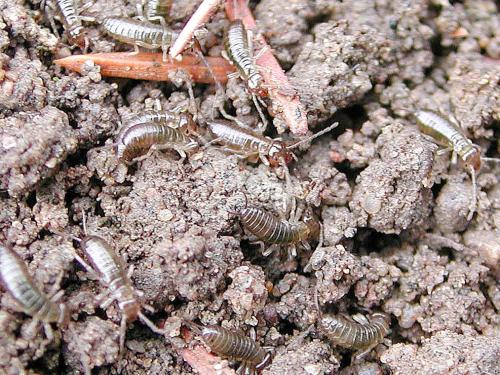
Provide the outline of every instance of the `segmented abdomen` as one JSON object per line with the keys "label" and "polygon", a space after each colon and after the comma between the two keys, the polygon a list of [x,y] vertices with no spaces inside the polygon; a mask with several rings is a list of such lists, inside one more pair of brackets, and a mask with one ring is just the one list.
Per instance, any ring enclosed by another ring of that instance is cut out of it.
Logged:
{"label": "segmented abdomen", "polygon": [[242,209],[239,213],[240,219],[245,228],[254,235],[265,242],[273,244],[294,244],[307,239],[309,234],[309,230],[306,224],[302,223],[293,224],[283,220],[280,220],[270,213],[260,208],[251,207]]}
{"label": "segmented abdomen", "polygon": [[173,32],[174,31],[164,29],[161,25],[159,25],[144,21],[122,17],[109,17],[104,19],[103,26],[107,33],[121,42],[134,45],[138,42],[141,42],[141,47],[154,49],[162,47],[164,48],[170,46],[178,34]]}
{"label": "segmented abdomen", "polygon": [[245,129],[237,126],[228,121],[223,120],[219,120],[216,122],[208,122],[207,124],[210,130],[216,138],[220,138],[221,142],[234,149],[244,151],[250,153],[257,153],[270,147],[270,140],[256,133],[249,129]]}
{"label": "segmented abdomen", "polygon": [[119,133],[117,140],[117,154],[120,159],[129,162],[138,157],[146,154],[151,147],[156,144],[165,144],[169,143],[181,145],[187,145],[191,140],[183,134],[179,129],[175,129],[169,126],[158,123],[151,123],[144,123],[128,126]]}
{"label": "segmented abdomen", "polygon": [[124,122],[124,128],[127,128],[137,124],[148,123],[150,122],[169,126],[172,128],[181,128],[189,124],[192,120],[191,116],[186,113],[179,113],[164,111],[148,110],[125,119]]}
{"label": "segmented abdomen", "polygon": [[264,362],[267,358],[268,353],[263,349],[253,340],[237,332],[231,331],[222,327],[210,325],[212,326],[200,327],[203,339],[213,352],[221,356],[235,360],[244,362],[251,367],[254,367]]}
{"label": "segmented abdomen", "polygon": [[8,247],[4,245],[0,244],[0,281],[7,292],[9,292],[27,315],[34,316],[36,315],[41,321],[57,322],[59,315],[59,306],[50,301],[45,294],[40,291],[29,274],[25,264],[18,254]]}
{"label": "segmented abdomen", "polygon": [[342,316],[329,316],[322,318],[321,323],[325,330],[325,334],[331,341],[340,346],[347,348],[362,349],[366,349],[371,347],[382,341],[389,329],[388,317],[383,314],[374,314],[369,324],[362,324],[350,321]]}
{"label": "segmented abdomen", "polygon": [[224,38],[224,47],[229,58],[237,68],[244,80],[248,80],[257,76],[259,81],[261,79],[261,75],[254,63],[252,56],[252,51],[250,51],[248,41],[247,31],[241,20],[235,20],[230,25]]}
{"label": "segmented abdomen", "polygon": [[62,18],[62,22],[65,24],[65,28],[69,28],[73,25],[81,25],[81,22],[78,16],[77,10],[75,6],[75,0],[56,0],[56,8],[58,12]]}

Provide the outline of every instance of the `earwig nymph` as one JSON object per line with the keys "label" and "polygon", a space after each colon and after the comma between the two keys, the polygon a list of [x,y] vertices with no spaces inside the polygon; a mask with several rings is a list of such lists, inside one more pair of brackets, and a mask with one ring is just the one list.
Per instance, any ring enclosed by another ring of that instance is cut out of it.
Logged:
{"label": "earwig nymph", "polygon": [[82,258],[75,254],[75,259],[90,273],[95,275],[101,284],[107,288],[105,293],[106,299],[101,303],[101,307],[105,309],[116,300],[122,315],[120,327],[120,353],[122,353],[124,347],[126,328],[127,323],[133,322],[139,318],[146,325],[155,333],[163,334],[163,332],[141,312],[142,305],[139,299],[139,295],[138,291],[134,289],[131,279],[131,268],[128,273],[125,270],[124,262],[105,239],[99,236],[87,234],[85,216],[83,216],[84,235],[83,239],[73,238],[80,243],[80,247],[90,265],[87,264]]}
{"label": "earwig nymph", "polygon": [[264,349],[252,339],[238,332],[229,330],[219,326],[214,325],[204,326],[188,321],[184,323],[193,331],[200,336],[209,348],[218,355],[229,359],[242,362],[236,373],[241,373],[245,370],[249,370],[254,373],[268,365],[272,356],[272,351]]}
{"label": "earwig nymph", "polygon": [[50,323],[57,323],[63,326],[68,323],[69,317],[65,304],[56,302],[62,295],[62,291],[53,290],[48,296],[40,290],[29,273],[26,265],[19,255],[12,249],[6,245],[0,244],[0,283],[5,290],[12,296],[23,312],[28,315],[34,318],[33,323],[35,327],[40,320],[43,324],[48,339],[52,339],[53,335]]}
{"label": "earwig nymph", "polygon": [[481,160],[499,161],[498,159],[481,157],[481,148],[476,145],[469,139],[465,136],[461,128],[456,123],[449,120],[432,111],[424,110],[419,110],[414,113],[414,116],[421,132],[431,137],[435,142],[456,154],[461,158],[465,166],[469,171],[471,175],[473,189],[471,202],[467,219],[470,220],[475,212],[477,204],[477,191],[476,174],[481,170]]}
{"label": "earwig nymph", "polygon": [[163,25],[155,24],[147,21],[143,21],[121,17],[108,17],[103,20],[103,27],[109,35],[120,42],[133,45],[137,54],[139,47],[150,49],[162,49],[163,55],[163,61],[167,61],[167,56],[168,50],[178,35],[176,32],[168,29]]}
{"label": "earwig nymph", "polygon": [[236,213],[239,217],[244,228],[258,239],[258,243],[263,249],[266,243],[273,245],[263,251],[263,255],[267,256],[281,245],[286,245],[292,247],[292,254],[295,254],[295,246],[300,245],[307,249],[311,249],[309,241],[318,239],[321,231],[321,226],[318,220],[312,211],[308,209],[301,221],[291,221],[280,219],[262,208],[252,207],[245,207]]}
{"label": "earwig nymph", "polygon": [[384,313],[373,313],[369,319],[359,314],[352,317],[340,314],[336,315],[328,315],[321,318],[319,325],[323,333],[335,344],[348,349],[358,349],[355,357],[359,360],[381,342],[390,330],[390,316]]}

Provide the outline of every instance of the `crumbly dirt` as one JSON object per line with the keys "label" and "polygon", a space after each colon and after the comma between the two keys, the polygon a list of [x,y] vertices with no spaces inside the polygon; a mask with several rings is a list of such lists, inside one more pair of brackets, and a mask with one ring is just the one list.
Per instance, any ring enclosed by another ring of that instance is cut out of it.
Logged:
{"label": "crumbly dirt", "polygon": [[[255,334],[261,345],[274,347],[274,358],[263,374],[499,374],[500,277],[500,166],[485,160],[478,176],[478,209],[471,222],[466,220],[472,191],[470,175],[447,154],[437,154],[438,146],[420,133],[410,114],[416,109],[436,110],[456,120],[487,157],[498,157],[500,110],[500,16],[494,0],[450,2],[441,0],[388,1],[266,0],[251,2],[259,31],[266,37],[307,109],[310,128],[315,131],[337,120],[338,128],[296,151],[298,159],[290,168],[293,195],[313,209],[323,225],[323,246],[309,250],[298,247],[295,258],[287,247],[264,257],[232,213],[247,202],[285,216],[286,183],[281,170],[247,162],[211,146],[181,163],[175,151],[157,152],[131,167],[118,163],[111,148],[93,149],[111,143],[121,120],[161,103],[164,109],[189,106],[186,85],[104,78],[98,66],[87,64],[82,75],[63,70],[52,63],[54,59],[82,52],[70,46],[58,19],[58,38],[36,0],[24,2],[0,0],[0,242],[11,244],[27,264],[29,272],[45,293],[58,286],[72,315],[68,327],[53,325],[54,339],[49,341],[41,325],[33,334],[31,318],[21,313],[10,295],[0,290],[0,373],[82,374],[86,371],[102,374],[194,374],[180,352],[187,345],[181,324],[183,318]],[[118,342],[121,313],[116,303],[103,310],[97,298],[104,288],[73,259],[78,245],[70,236],[82,237],[82,210],[87,215],[87,232],[105,237],[132,270],[132,283],[142,293],[143,313],[167,331],[164,337],[151,332],[140,320],[128,324],[123,358],[119,363]],[[387,312],[392,318],[391,331],[384,341],[357,363],[351,350],[338,347],[317,327],[316,295],[323,314]],[[225,99],[226,111],[253,127],[260,120],[241,78],[230,79],[224,98],[207,85],[194,85],[202,135],[206,119],[218,116],[214,103]],[[137,1],[80,1],[91,4],[82,13],[97,20],[85,23],[91,52],[131,51],[131,47],[114,42],[97,25],[104,16],[135,16]],[[208,36],[202,43],[208,55],[220,56],[222,32],[229,23],[221,9],[207,26]],[[201,1],[174,1],[169,23],[178,30]]]}

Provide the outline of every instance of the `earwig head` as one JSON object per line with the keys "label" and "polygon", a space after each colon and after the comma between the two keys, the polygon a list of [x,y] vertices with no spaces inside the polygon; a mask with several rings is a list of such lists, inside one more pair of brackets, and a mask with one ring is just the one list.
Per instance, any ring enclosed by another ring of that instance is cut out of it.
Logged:
{"label": "earwig head", "polygon": [[469,169],[474,169],[478,173],[481,168],[481,151],[479,146],[475,145],[471,145],[471,147],[470,151],[466,153],[463,157],[463,159],[465,167]]}
{"label": "earwig head", "polygon": [[389,326],[391,322],[391,317],[389,314],[381,312],[376,312],[378,313],[373,313],[370,318],[373,319],[383,319],[385,323]]}
{"label": "earwig head", "polygon": [[71,44],[79,46],[82,50],[86,49],[88,46],[88,40],[85,35],[83,26],[78,26],[68,31],[68,37],[69,41]]}
{"label": "earwig head", "polygon": [[254,93],[260,96],[262,90],[263,91],[264,90],[263,94],[267,95],[267,93],[262,86],[263,82],[263,78],[261,74],[260,73],[256,73],[249,76],[247,82],[248,89],[253,93]]}
{"label": "earwig head", "polygon": [[192,116],[188,113],[182,111],[179,115],[178,127],[184,131],[185,135],[188,135],[197,134],[197,128],[196,124],[193,120]]}
{"label": "earwig head", "polygon": [[295,159],[295,155],[288,149],[284,142],[280,141],[274,140],[271,144],[267,152],[269,163],[272,167],[276,167],[281,165],[283,160],[285,165],[291,164],[291,161]]}
{"label": "earwig head", "polygon": [[321,230],[321,226],[316,216],[311,208],[308,208],[304,214],[303,219],[302,219],[309,229],[311,238],[318,238]]}
{"label": "earwig head", "polygon": [[126,318],[127,322],[131,322],[137,320],[138,317],[140,312],[140,306],[136,299],[132,299],[120,305],[120,310],[121,308],[122,312]]}

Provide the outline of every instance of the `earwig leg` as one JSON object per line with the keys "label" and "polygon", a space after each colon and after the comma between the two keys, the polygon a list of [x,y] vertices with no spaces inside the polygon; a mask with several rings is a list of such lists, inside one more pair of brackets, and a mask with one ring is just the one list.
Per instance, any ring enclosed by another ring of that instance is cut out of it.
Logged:
{"label": "earwig leg", "polygon": [[96,22],[96,18],[95,17],[87,16],[78,16],[79,19],[86,22]]}
{"label": "earwig leg", "polygon": [[221,106],[218,107],[219,111],[220,112],[222,116],[228,120],[235,122],[237,125],[243,128],[248,128],[248,126],[247,126],[235,117],[231,115],[228,114],[221,105]]}
{"label": "earwig leg", "polygon": [[233,72],[228,74],[227,75],[228,79],[236,79],[240,77],[240,73],[238,72]]}
{"label": "earwig leg", "polygon": [[[54,333],[52,328],[50,324],[51,323],[45,322],[44,321],[43,325],[46,336],[49,341],[52,341],[54,338]],[[38,326],[38,323],[37,324]]]}
{"label": "earwig leg", "polygon": [[103,301],[105,302],[100,303],[100,307],[104,310],[105,310],[114,302],[115,298],[115,296],[111,296],[105,300]]}
{"label": "earwig leg", "polygon": [[457,159],[458,157],[456,152],[454,150],[452,153],[451,160],[451,164],[455,165],[456,163],[457,165]]}
{"label": "earwig leg", "polygon": [[139,46],[136,44],[134,44],[134,51],[129,53],[130,56],[133,56],[139,54],[140,52]]}
{"label": "earwig leg", "polygon": [[475,171],[473,167],[470,168],[471,173],[472,187],[472,200],[469,206],[469,212],[467,218],[467,220],[471,220],[475,211],[476,211],[477,207],[477,183],[476,178]]}
{"label": "earwig leg", "polygon": [[131,279],[130,278],[132,277],[134,270],[135,266],[134,265],[130,265],[128,270],[127,273],[127,278]]}
{"label": "earwig leg", "polygon": [[[272,253],[280,248],[280,246],[276,244],[273,244],[263,251],[262,250],[262,255],[265,257],[269,256]],[[264,246],[264,244],[262,241],[262,245]],[[259,242],[261,242],[260,240]]]}
{"label": "earwig leg", "polygon": [[74,255],[74,259],[80,264],[91,277],[94,280],[98,280],[99,278],[98,276],[89,264],[86,263],[83,258],[82,259],[79,255],[75,253]]}
{"label": "earwig leg", "polygon": [[64,294],[64,290],[60,290],[56,289],[55,291],[50,293],[48,296],[51,301],[55,302],[59,300]]}
{"label": "earwig leg", "polygon": [[254,56],[254,60],[256,61],[257,60],[265,53],[269,50],[270,50],[270,49],[269,45],[265,45],[264,47],[260,49],[258,53]]}
{"label": "earwig leg", "polygon": [[121,365],[121,360],[123,355],[125,342],[126,330],[127,324],[127,320],[125,315],[123,315],[121,319],[119,337],[119,351],[118,362],[120,367]]}
{"label": "earwig leg", "polygon": [[297,250],[295,245],[293,243],[291,246],[290,244],[290,249],[289,258],[291,258],[292,259],[297,257]]}
{"label": "earwig leg", "polygon": [[146,21],[146,19],[144,15],[143,7],[145,2],[143,0],[142,4],[136,4],[136,6],[137,16],[133,17],[136,18],[142,21]]}
{"label": "earwig leg", "polygon": [[310,245],[307,241],[302,241],[301,244],[304,249],[308,252],[310,252],[312,249]]}
{"label": "earwig leg", "polygon": [[[52,285],[48,295],[49,299],[55,298],[58,293],[62,293],[59,295],[59,299],[61,297],[64,292],[60,290],[60,285],[65,272],[62,271],[60,272],[59,272],[53,285]],[[54,299],[55,301],[58,299]]]}
{"label": "earwig leg", "polygon": [[369,324],[369,321],[367,317],[362,314],[358,313],[355,313],[357,314],[352,315],[352,319],[356,322],[360,324],[365,325]]}
{"label": "earwig leg", "polygon": [[[26,329],[26,335],[31,339],[35,337],[36,336],[36,332],[38,328],[40,321],[37,316],[36,314],[28,325]],[[45,325],[44,323],[44,328],[47,338],[54,335],[51,335],[52,328],[50,326],[50,324],[46,323],[50,328],[46,330]]]}
{"label": "earwig leg", "polygon": [[361,361],[365,355],[369,353],[376,345],[374,347],[372,344],[372,346],[364,350],[357,351],[354,356],[354,362],[357,363]]}
{"label": "earwig leg", "polygon": [[440,156],[445,154],[453,150],[449,148],[442,148],[444,149],[440,149],[436,151],[436,155]]}
{"label": "earwig leg", "polygon": [[147,304],[143,304],[142,307],[146,310],[151,313],[155,313],[156,311],[153,307]]}
{"label": "earwig leg", "polygon": [[151,321],[141,312],[139,312],[138,316],[143,323],[155,333],[160,334],[158,335],[163,335],[165,334],[165,330],[161,329],[158,327]]}
{"label": "earwig leg", "polygon": [[258,127],[258,131],[263,132],[267,129],[268,125],[267,119],[266,119],[257,99],[255,94],[252,94],[252,99],[256,108],[257,111],[262,121],[262,126]]}

